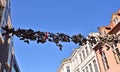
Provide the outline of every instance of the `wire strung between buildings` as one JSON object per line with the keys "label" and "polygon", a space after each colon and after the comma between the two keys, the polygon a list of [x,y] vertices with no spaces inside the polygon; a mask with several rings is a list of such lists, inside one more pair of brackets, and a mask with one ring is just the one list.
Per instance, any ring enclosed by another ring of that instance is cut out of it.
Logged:
{"label": "wire strung between buildings", "polygon": [[[104,45],[109,49],[111,47],[112,47],[113,44],[118,44],[116,43],[120,42],[120,35],[114,35],[116,34],[111,35],[107,35],[103,37],[104,36],[99,35],[95,36],[89,36],[86,38],[84,38],[84,36],[80,34],[75,35],[71,36],[68,35],[63,33],[55,33],[47,32],[39,31],[35,31],[31,29],[22,29],[18,28],[16,31],[14,28],[8,28],[8,26],[2,27],[2,28],[5,32],[1,35],[4,35],[10,37],[14,35],[18,37],[19,37],[19,39],[24,41],[24,42],[29,44],[30,41],[36,41],[39,45],[39,43],[43,43],[42,44],[48,41],[51,42],[55,43],[56,45],[57,46],[58,46],[60,50],[62,50],[62,46],[63,47],[61,43],[62,42],[74,42],[74,43],[79,45],[83,45],[87,44],[87,42],[92,45],[99,43],[101,46],[102,47]],[[105,45],[106,44],[107,42],[107,45]]]}

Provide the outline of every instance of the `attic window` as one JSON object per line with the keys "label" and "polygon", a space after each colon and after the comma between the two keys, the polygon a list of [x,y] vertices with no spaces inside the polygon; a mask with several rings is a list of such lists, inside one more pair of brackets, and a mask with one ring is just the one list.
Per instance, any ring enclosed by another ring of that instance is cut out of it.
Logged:
{"label": "attic window", "polygon": [[119,23],[119,19],[117,17],[114,19],[114,23],[117,24]]}

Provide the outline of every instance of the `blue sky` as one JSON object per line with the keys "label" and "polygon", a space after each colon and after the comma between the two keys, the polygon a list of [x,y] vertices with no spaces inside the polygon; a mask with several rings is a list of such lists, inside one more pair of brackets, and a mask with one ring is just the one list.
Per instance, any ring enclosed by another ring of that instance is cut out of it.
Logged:
{"label": "blue sky", "polygon": [[[108,25],[110,21],[112,13],[118,11],[116,10],[120,9],[120,1],[116,0],[11,0],[11,15],[13,27],[18,28],[24,28],[26,29],[31,28],[35,30],[47,31],[55,33],[58,32],[65,33],[69,35],[72,35],[80,33],[86,36],[91,32],[97,32],[97,27],[104,25]],[[72,52],[74,48],[78,48],[78,45],[76,45],[73,43],[63,43],[63,51],[59,51],[59,48],[52,43],[46,42],[48,43],[42,44],[38,44],[35,42],[30,42],[30,44],[27,44],[22,41],[21,41],[16,37],[14,37],[14,43],[15,53],[21,72],[57,72],[57,70],[63,58],[69,57]]]}

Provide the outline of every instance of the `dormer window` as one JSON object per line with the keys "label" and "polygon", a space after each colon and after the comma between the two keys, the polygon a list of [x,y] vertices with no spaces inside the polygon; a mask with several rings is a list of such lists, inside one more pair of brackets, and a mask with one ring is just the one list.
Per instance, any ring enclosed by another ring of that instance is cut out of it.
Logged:
{"label": "dormer window", "polygon": [[68,72],[70,72],[70,67],[68,66],[66,67],[67,71]]}
{"label": "dormer window", "polygon": [[119,23],[119,19],[117,17],[114,19],[114,23],[117,24]]}

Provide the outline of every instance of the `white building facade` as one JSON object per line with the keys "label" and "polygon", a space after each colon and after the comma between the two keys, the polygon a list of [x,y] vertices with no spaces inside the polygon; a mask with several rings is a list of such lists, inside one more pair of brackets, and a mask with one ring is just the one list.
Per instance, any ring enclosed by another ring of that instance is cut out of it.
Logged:
{"label": "white building facade", "polygon": [[[74,49],[74,50],[70,57],[63,60],[57,72],[100,72],[97,60],[95,52],[92,48],[95,46],[91,46],[88,42],[87,44],[83,46],[79,46],[81,47],[79,48]],[[90,36],[91,34],[94,35],[99,34],[97,33],[91,33]]]}

